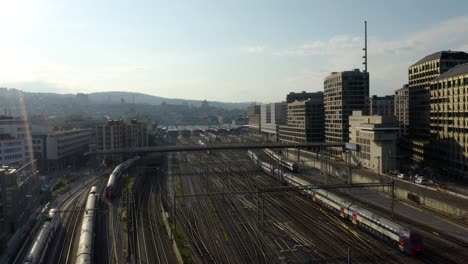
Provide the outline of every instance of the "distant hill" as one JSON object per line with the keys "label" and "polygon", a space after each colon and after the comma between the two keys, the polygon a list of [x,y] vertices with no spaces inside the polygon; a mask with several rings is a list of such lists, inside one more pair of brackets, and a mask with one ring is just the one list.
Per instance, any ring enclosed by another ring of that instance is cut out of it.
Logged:
{"label": "distant hill", "polygon": [[[201,106],[203,100],[195,100],[183,99],[167,98],[140,93],[113,91],[109,92],[101,92],[86,94],[91,102],[103,104],[121,104],[123,99],[125,103],[133,103],[133,99],[136,105],[137,104],[159,105],[164,102],[170,104],[193,106],[197,107]],[[18,98],[19,93],[23,94],[25,99],[31,103],[51,104],[64,103],[69,104],[76,98],[76,94],[41,93],[26,92],[16,89],[0,88],[0,103],[4,107],[13,107]],[[245,109],[254,102],[234,103],[228,102],[208,101],[209,106],[221,108],[228,110],[235,109]]]}
{"label": "distant hill", "polygon": [[[102,92],[92,93],[88,94],[88,97],[91,101],[103,103],[121,103],[122,99],[127,103],[133,103],[133,99],[136,104],[142,104],[159,105],[164,102],[168,104],[191,105],[199,107],[202,104],[203,100],[195,100],[183,99],[167,98],[140,93],[126,92],[111,92]],[[212,101],[208,101],[209,105],[214,107],[218,107],[226,109],[245,109],[254,102],[237,103],[225,102]]]}

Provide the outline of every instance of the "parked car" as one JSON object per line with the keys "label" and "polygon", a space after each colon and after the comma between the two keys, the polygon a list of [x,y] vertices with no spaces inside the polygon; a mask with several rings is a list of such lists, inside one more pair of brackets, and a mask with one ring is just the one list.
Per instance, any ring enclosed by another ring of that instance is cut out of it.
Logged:
{"label": "parked car", "polygon": [[421,176],[419,176],[418,178],[417,176],[415,183],[418,184],[425,185],[429,183],[429,181],[425,178]]}
{"label": "parked car", "polygon": [[402,173],[400,173],[396,176],[400,179],[402,179],[406,178],[406,174]]}

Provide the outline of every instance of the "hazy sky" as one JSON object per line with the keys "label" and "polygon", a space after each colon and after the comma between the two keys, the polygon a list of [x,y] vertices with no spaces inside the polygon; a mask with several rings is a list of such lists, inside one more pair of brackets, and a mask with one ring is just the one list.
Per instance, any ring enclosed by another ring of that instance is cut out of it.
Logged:
{"label": "hazy sky", "polygon": [[267,102],[284,100],[289,91],[323,91],[323,79],[329,72],[362,68],[362,55],[364,19],[368,21],[369,45],[369,69],[371,81],[371,94],[390,94],[407,81],[407,67],[425,55],[441,50],[468,50],[468,1],[316,1],[276,0],[184,1],[58,0],[0,0],[0,85],[30,91],[67,93],[105,91],[132,91],[167,97],[229,101],[254,101]]}

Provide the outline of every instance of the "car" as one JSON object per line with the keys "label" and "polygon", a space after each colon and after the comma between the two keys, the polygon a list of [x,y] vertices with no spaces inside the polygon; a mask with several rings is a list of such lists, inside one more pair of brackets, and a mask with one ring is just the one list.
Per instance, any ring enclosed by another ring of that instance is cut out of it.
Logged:
{"label": "car", "polygon": [[402,179],[406,178],[406,174],[402,173],[400,173],[396,176],[400,179]]}
{"label": "car", "polygon": [[429,183],[429,181],[425,178],[421,176],[419,177],[417,177],[415,183],[418,184],[425,185]]}

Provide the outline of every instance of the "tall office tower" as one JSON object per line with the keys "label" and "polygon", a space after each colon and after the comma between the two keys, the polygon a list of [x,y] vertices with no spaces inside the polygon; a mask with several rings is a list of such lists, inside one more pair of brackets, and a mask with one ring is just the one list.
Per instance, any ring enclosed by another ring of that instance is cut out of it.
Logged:
{"label": "tall office tower", "polygon": [[418,162],[422,162],[429,157],[430,131],[430,96],[429,83],[440,75],[457,65],[468,62],[468,53],[457,51],[440,51],[425,57],[409,67],[408,71],[409,81],[409,103],[410,125],[409,134],[411,139],[412,155],[412,159]]}
{"label": "tall office tower", "polygon": [[[361,110],[364,114],[368,114],[369,86],[369,72],[356,69],[352,71],[334,72],[325,78],[324,85],[324,98],[325,120],[325,142],[334,143],[344,143],[349,142],[349,118],[353,110]],[[342,147],[330,148],[332,154],[340,156],[342,153]]]}

